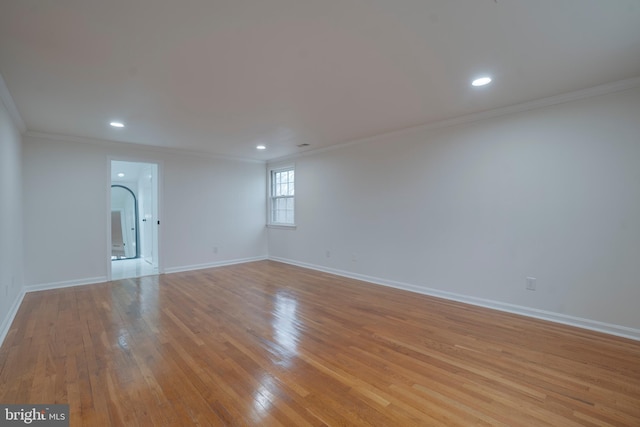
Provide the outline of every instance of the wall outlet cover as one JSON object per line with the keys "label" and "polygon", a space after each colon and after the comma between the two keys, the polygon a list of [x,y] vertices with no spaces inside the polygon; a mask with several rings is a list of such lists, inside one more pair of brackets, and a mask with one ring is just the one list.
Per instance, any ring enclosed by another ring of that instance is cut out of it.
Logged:
{"label": "wall outlet cover", "polygon": [[526,289],[531,291],[535,291],[536,289],[536,281],[537,279],[533,277],[527,277],[526,280]]}

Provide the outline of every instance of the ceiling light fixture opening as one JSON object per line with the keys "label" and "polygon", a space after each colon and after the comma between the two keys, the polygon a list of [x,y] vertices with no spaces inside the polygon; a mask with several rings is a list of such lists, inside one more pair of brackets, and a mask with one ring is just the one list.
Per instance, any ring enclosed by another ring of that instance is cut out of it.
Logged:
{"label": "ceiling light fixture opening", "polygon": [[109,124],[113,127],[120,128],[124,128],[125,125],[121,122],[118,122],[114,121]]}
{"label": "ceiling light fixture opening", "polygon": [[484,86],[488,84],[492,81],[491,77],[486,76],[475,79],[475,80],[472,81],[472,86],[477,87]]}
{"label": "ceiling light fixture opening", "polygon": [[260,145],[256,146],[256,149],[261,150],[265,150],[266,148],[266,146],[264,145]]}

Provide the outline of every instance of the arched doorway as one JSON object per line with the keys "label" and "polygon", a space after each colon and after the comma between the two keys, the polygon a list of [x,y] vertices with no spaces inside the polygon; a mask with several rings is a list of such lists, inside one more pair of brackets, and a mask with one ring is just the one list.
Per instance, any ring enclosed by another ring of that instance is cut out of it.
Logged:
{"label": "arched doorway", "polygon": [[159,173],[160,165],[156,163],[118,160],[110,160],[110,195],[109,202],[110,206],[109,251],[109,277],[113,280],[158,274],[161,272],[159,258],[159,202],[160,196]]}
{"label": "arched doorway", "polygon": [[136,197],[133,191],[129,188],[123,185],[111,185],[111,231],[112,247],[111,260],[118,260],[139,258],[140,254],[139,249],[138,212],[138,205]]}

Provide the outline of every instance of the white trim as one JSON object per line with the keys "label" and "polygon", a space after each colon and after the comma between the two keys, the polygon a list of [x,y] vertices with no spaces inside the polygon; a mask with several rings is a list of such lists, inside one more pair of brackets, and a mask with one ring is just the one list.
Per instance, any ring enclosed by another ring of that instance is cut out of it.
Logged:
{"label": "white trim", "polygon": [[107,177],[106,202],[106,248],[105,257],[107,276],[106,275],[107,281],[112,281],[112,262],[111,257],[113,252],[112,245],[113,244],[112,240],[111,201],[111,189],[112,181],[111,177],[112,171],[112,165],[113,161],[112,156],[107,156],[107,169],[106,167]]}
{"label": "white trim", "polygon": [[271,224],[266,224],[267,229],[268,228],[274,229],[291,230],[296,230],[298,225],[294,224],[283,224],[273,223]]}
{"label": "white trim", "polygon": [[640,76],[553,96],[470,114],[411,127],[393,130],[376,134],[365,138],[347,141],[319,148],[267,160],[260,160],[212,154],[208,152],[133,143],[42,132],[27,131],[24,123],[0,75],[0,98],[5,104],[11,116],[23,134],[29,137],[84,143],[141,149],[170,154],[181,154],[218,159],[264,164],[268,165],[292,160],[302,157],[359,144],[370,142],[379,138],[395,136],[410,132],[426,131],[454,126],[545,107],[607,94],[634,88],[640,86]]}
{"label": "white trim", "polygon": [[[219,262],[178,267],[167,268],[167,273],[174,273],[205,269],[265,260],[267,259],[327,273],[380,285],[478,306],[577,327],[640,341],[640,330],[633,328],[536,309],[448,292],[374,277],[278,257],[260,256]],[[17,313],[26,293],[31,292],[102,283],[106,282],[106,276],[69,281],[57,282],[24,287],[16,299],[0,327],[0,347],[3,342]]]}
{"label": "white trim", "polygon": [[[109,282],[106,276],[100,276],[98,277],[88,278],[66,281],[47,283],[23,287],[13,303],[5,318],[0,326],[0,345],[1,347],[9,331],[26,293],[49,290],[80,286],[92,285]],[[269,258],[266,256],[248,258],[231,260],[205,264],[168,268],[168,273],[175,273],[203,269],[219,267],[257,261],[262,261]]]}
{"label": "white trim", "polygon": [[640,329],[633,328],[547,311],[496,301],[453,293],[416,285],[388,280],[326,267],[283,258],[270,256],[269,259],[275,261],[345,277],[380,285],[404,290],[468,304],[553,322],[631,339],[640,341]]}
{"label": "white trim", "polygon": [[6,108],[9,115],[20,132],[21,134],[26,132],[26,126],[21,116],[6,84],[1,74],[0,76],[0,102],[2,102]]}
{"label": "white trim", "polygon": [[302,157],[374,141],[380,138],[386,138],[403,135],[407,133],[428,131],[466,124],[512,114],[546,107],[593,97],[630,89],[640,86],[640,76],[628,79],[609,83],[571,92],[498,108],[488,110],[406,128],[398,129],[380,133],[367,137],[335,144],[328,146],[276,158],[267,161],[268,165],[292,160]]}
{"label": "white trim", "polygon": [[107,276],[99,276],[97,277],[87,278],[65,281],[46,283],[28,286],[25,286],[24,290],[27,293],[39,291],[65,288],[69,287],[82,286],[96,284],[108,282]]}
{"label": "white trim", "polygon": [[[295,191],[293,196],[278,196],[280,197],[273,196],[273,174],[286,171],[293,171],[295,176],[296,166],[295,168],[295,163],[286,163],[288,164],[276,165],[271,165],[267,169],[268,173],[267,180],[268,185],[267,192],[267,222],[266,220],[267,227],[280,228],[296,229],[297,227],[295,223],[286,223],[272,222],[272,211],[274,198],[292,198],[294,205],[293,211],[294,215],[294,221],[296,220]],[[294,189],[296,186],[297,177],[294,178]]]}
{"label": "white trim", "polygon": [[[161,221],[164,213],[163,205],[164,189],[164,181],[163,177],[164,171],[164,160],[151,159],[147,157],[108,155],[107,160],[107,222],[107,249],[106,253],[107,269],[107,280],[111,280],[112,276],[111,251],[112,251],[111,230],[111,187],[112,183],[111,178],[111,167],[113,161],[120,161],[136,163],[143,163],[156,165],[157,194],[158,196],[156,202],[158,215],[155,221]],[[164,274],[163,234],[161,227],[164,223],[160,222],[157,234],[158,237],[156,258],[157,256],[158,274]]]}
{"label": "white trim", "polygon": [[258,257],[254,257],[238,259],[208,263],[166,268],[165,271],[167,274],[183,272],[205,269],[232,265],[265,260],[269,258],[266,256],[260,256]]}
{"label": "white trim", "polygon": [[6,337],[17,314],[22,302],[25,295],[25,290],[22,288],[12,304],[10,309],[3,321],[0,325],[0,348],[2,345]]}
{"label": "white trim", "polygon": [[200,158],[204,157],[214,159],[236,161],[246,163],[266,164],[266,161],[247,158],[219,155],[212,153],[201,151],[178,148],[164,147],[153,145],[109,140],[60,134],[34,131],[29,130],[24,133],[25,136],[34,138],[86,144],[91,144],[111,148],[124,148],[140,150],[147,150],[151,152],[160,153],[170,155],[180,155],[195,156]]}

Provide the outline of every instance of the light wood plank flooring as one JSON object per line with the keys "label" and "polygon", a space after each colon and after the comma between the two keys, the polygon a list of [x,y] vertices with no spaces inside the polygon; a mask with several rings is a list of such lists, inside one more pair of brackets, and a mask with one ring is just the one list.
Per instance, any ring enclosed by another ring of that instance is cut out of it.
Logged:
{"label": "light wood plank flooring", "polygon": [[624,339],[359,282],[269,261],[27,294],[0,352],[0,403],[70,403],[72,426],[230,425],[271,426],[410,426],[414,425],[561,426],[640,426],[640,342]]}

